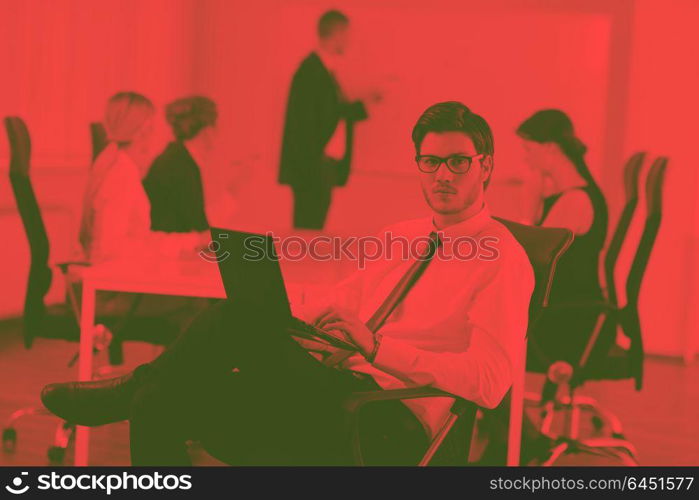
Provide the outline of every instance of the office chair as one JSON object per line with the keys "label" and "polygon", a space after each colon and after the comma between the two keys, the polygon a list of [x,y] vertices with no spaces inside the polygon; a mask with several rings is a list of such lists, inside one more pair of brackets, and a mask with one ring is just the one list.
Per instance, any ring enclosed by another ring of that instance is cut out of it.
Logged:
{"label": "office chair", "polygon": [[[622,307],[614,302],[558,304],[550,308],[568,311],[573,315],[582,311],[597,314],[596,326],[588,340],[576,366],[560,361],[553,366],[549,373],[551,379],[556,384],[559,397],[548,405],[542,425],[542,432],[549,433],[555,409],[562,409],[571,415],[568,426],[544,465],[551,464],[564,453],[581,449],[589,452],[614,456],[631,465],[637,465],[635,458],[636,450],[624,437],[619,419],[609,412],[604,410],[591,398],[575,395],[574,390],[589,380],[615,380],[634,379],[636,391],[642,388],[644,355],[638,305],[642,281],[659,229],[662,217],[662,195],[665,173],[668,161],[667,157],[658,157],[651,166],[646,181],[646,217],[643,231],[626,282],[627,303]],[[587,409],[596,414],[592,423],[599,428],[603,422],[608,422],[612,432],[612,437],[577,440],[578,426],[581,409]],[[618,330],[629,340],[629,348],[625,349],[616,343]],[[616,299],[616,292],[609,296]]]}
{"label": "office chair", "polygon": [[[80,300],[72,286],[67,287],[68,302],[56,305],[46,305],[45,301],[54,273],[49,265],[50,245],[39,205],[33,189],[30,174],[31,140],[26,124],[20,117],[6,117],[4,121],[10,145],[10,181],[19,213],[26,233],[30,252],[30,267],[23,313],[23,335],[25,348],[30,348],[36,338],[48,338],[79,342]],[[164,318],[133,317],[141,298],[133,302],[131,309],[121,317],[99,316],[93,332],[95,353],[110,348],[110,361],[114,358],[111,346],[114,331],[120,344],[125,340],[138,340],[161,345],[174,338],[178,329]],[[24,408],[14,411],[6,422],[2,432],[3,450],[10,453],[16,448],[17,434],[15,423],[21,418],[32,415],[52,415],[42,406]],[[62,463],[66,449],[72,437],[74,426],[64,422],[59,425],[56,431],[54,444],[47,450],[50,463]],[[71,266],[90,266],[86,261],[68,261],[54,264],[67,277]],[[67,365],[72,367],[78,358],[77,353]],[[93,146],[100,147],[94,140],[102,136],[98,133],[93,136]],[[109,365],[120,364],[120,359]],[[101,125],[93,130],[103,129]],[[103,375],[99,369],[98,375]]]}
{"label": "office chair", "polygon": [[90,125],[90,130],[92,150],[92,161],[94,162],[99,155],[104,149],[108,143],[108,139],[106,131],[102,123],[100,122],[91,122]]}
{"label": "office chair", "polygon": [[[50,245],[39,205],[33,189],[30,174],[31,140],[26,124],[20,117],[6,117],[4,121],[10,145],[10,162],[9,177],[20,217],[28,240],[30,255],[30,266],[23,312],[23,336],[25,348],[30,348],[36,338],[60,339],[79,343],[80,301],[72,287],[67,287],[68,302],[56,305],[46,305],[45,301],[54,273],[49,265]],[[126,338],[142,339],[144,331],[165,331],[161,324],[151,319],[132,319],[130,313],[121,318],[99,317],[93,332],[95,351],[99,352],[109,347],[112,336],[110,329],[119,332]],[[32,415],[51,415],[41,406],[17,409],[5,423],[2,435],[3,451],[14,452],[17,440],[16,422],[21,418]],[[54,444],[48,449],[49,460],[53,463],[61,463],[72,434],[73,426],[62,422],[56,431]],[[89,262],[69,261],[54,264],[66,276],[72,266],[88,266]],[[77,353],[67,365],[72,366],[77,360]],[[134,335],[137,330],[140,336]]]}
{"label": "office chair", "polygon": [[[414,399],[429,397],[448,397],[454,399],[449,416],[433,439],[418,465],[467,465],[478,407],[475,403],[438,389],[427,387],[354,393],[345,403],[348,414],[352,451],[355,464],[364,465],[359,427],[359,413],[365,405],[382,401]],[[534,271],[535,285],[529,307],[529,331],[538,318],[542,308],[546,306],[557,261],[573,241],[573,233],[567,229],[535,227],[497,218],[513,235],[526,251]],[[518,362],[519,366],[513,367],[514,378],[513,385],[501,406],[509,405],[509,420],[507,465],[519,465],[519,459],[523,402],[525,346]]]}
{"label": "office chair", "polygon": [[[18,117],[6,117],[4,121],[10,145],[10,164],[9,175],[11,185],[29,245],[30,257],[30,266],[23,312],[23,336],[25,348],[30,348],[37,337],[57,339],[78,342],[80,333],[77,321],[77,303],[72,300],[68,303],[51,306],[45,305],[45,297],[49,290],[53,274],[49,264],[49,242],[40,209],[30,179],[30,165],[31,145],[29,133],[23,120]],[[48,414],[42,407],[20,409],[12,413],[3,430],[3,450],[10,452],[16,447],[17,434],[14,424],[18,419],[29,415]],[[70,436],[71,427],[62,423],[57,429],[54,445],[49,448],[48,454],[50,462],[61,462]],[[95,332],[97,346],[103,346],[107,339],[107,332],[99,326]],[[84,262],[65,262],[56,265],[65,274],[70,265],[84,265]]]}
{"label": "office chair", "polygon": [[[610,242],[604,259],[605,293],[608,303],[617,306],[617,295],[615,283],[615,268],[629,228],[638,204],[639,186],[639,178],[646,156],[645,152],[638,152],[628,159],[623,170],[623,177],[625,192],[625,203]],[[531,393],[525,394],[525,399],[530,402],[545,403],[547,409],[544,412],[545,422],[551,422],[545,418],[552,418],[551,411],[556,388],[551,379],[547,381],[541,396]],[[593,422],[596,428],[601,429],[603,423],[601,419],[593,416]]]}
{"label": "office chair", "polygon": [[[608,303],[614,306],[618,306],[615,272],[617,262],[627,234],[638,204],[639,192],[639,182],[640,174],[646,159],[646,152],[637,152],[629,158],[624,168],[623,175],[625,194],[625,203],[605,255],[604,264],[605,284],[604,288]],[[594,408],[596,414],[592,417],[592,423],[597,430],[601,430],[606,422],[614,429],[614,433],[618,436],[622,435],[621,424],[615,416],[601,408],[592,398],[585,397],[587,407]]]}

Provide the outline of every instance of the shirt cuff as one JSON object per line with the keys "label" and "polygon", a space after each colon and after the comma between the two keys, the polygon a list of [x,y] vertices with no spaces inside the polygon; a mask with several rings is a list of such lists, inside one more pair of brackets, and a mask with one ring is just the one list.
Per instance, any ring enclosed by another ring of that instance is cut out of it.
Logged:
{"label": "shirt cuff", "polygon": [[399,340],[384,336],[381,341],[381,344],[377,352],[374,360],[372,364],[377,368],[388,373],[404,373],[407,367],[415,365],[416,355],[415,348]]}

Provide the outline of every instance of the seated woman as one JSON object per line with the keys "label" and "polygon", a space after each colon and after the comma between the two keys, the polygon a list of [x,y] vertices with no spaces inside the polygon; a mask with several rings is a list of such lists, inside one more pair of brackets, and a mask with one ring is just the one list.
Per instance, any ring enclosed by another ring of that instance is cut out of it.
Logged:
{"label": "seated woman", "polygon": [[[576,235],[573,243],[558,262],[548,304],[597,301],[603,297],[598,277],[599,255],[605,241],[607,226],[607,209],[605,201],[584,160],[586,146],[575,136],[572,123],[564,112],[552,109],[537,112],[518,127],[517,133],[523,140],[527,163],[533,172],[536,204],[533,223],[537,225],[568,228]],[[573,315],[568,311],[554,312],[548,309],[532,327],[528,342],[527,371],[545,373],[553,362],[563,359],[574,365],[579,360],[596,320],[596,315],[580,313]],[[495,465],[503,463],[507,448],[503,437],[507,435],[508,412],[488,413],[482,423],[483,429],[489,436],[490,442],[480,461],[481,465]],[[522,433],[521,464],[539,464],[549,456],[554,443],[540,432],[525,411]]]}
{"label": "seated woman", "polygon": [[155,160],[143,181],[143,185],[150,200],[151,230],[175,233],[183,233],[206,230],[209,226],[205,210],[204,193],[200,168],[202,162],[201,158],[206,157],[212,148],[212,137],[217,118],[216,103],[205,97],[195,96],[176,100],[166,107],[166,118],[172,129],[175,138]]}
{"label": "seated woman", "polygon": [[124,92],[115,95],[109,100],[105,116],[105,126],[110,142],[97,158],[90,171],[83,206],[80,240],[85,255],[90,262],[139,258],[151,256],[175,256],[183,252],[193,252],[208,241],[208,235],[201,228],[199,233],[192,231],[174,235],[151,230],[150,209],[148,198],[142,184],[142,167],[148,155],[149,142],[153,126],[154,107],[146,97],[132,92]]}
{"label": "seated woman", "polygon": [[[172,234],[150,230],[150,205],[142,184],[142,167],[146,162],[153,125],[154,107],[146,97],[131,91],[115,94],[108,102],[104,122],[110,142],[97,158],[90,171],[84,198],[80,237],[80,241],[85,258],[92,264],[111,262],[115,265],[135,265],[140,261],[167,258],[171,259],[189,254],[194,258],[198,249],[204,246],[209,239],[208,232],[187,232]],[[116,334],[109,351],[112,363],[119,363],[121,359],[119,346],[123,336],[118,332],[121,319],[130,315],[167,318],[171,327],[169,335],[161,328],[147,328],[166,337],[153,340],[166,343],[179,332],[179,326],[206,305],[206,301],[179,297],[140,296],[135,294],[101,292],[98,298],[97,313],[100,318],[113,318],[104,322]],[[79,294],[81,274],[72,274],[76,281],[72,284]]]}
{"label": "seated woman", "polygon": [[[536,224],[551,227],[564,227],[573,231],[575,238],[571,246],[558,262],[549,300],[550,305],[565,303],[600,301],[603,296],[599,281],[599,256],[605,241],[608,221],[607,206],[603,195],[585,163],[584,156],[587,148],[575,135],[573,125],[568,116],[560,110],[551,109],[537,112],[518,127],[517,134],[523,139],[527,163],[539,176],[542,186],[547,179],[549,185],[548,192],[542,193]],[[551,361],[563,360],[576,364],[597,318],[593,315],[577,315],[573,318],[570,312],[545,314],[532,336],[527,363],[530,370],[545,371]]]}

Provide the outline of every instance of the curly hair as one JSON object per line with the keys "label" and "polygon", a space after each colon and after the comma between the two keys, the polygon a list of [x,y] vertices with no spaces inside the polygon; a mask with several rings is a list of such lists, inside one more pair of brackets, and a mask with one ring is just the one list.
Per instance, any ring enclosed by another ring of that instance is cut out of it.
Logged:
{"label": "curly hair", "polygon": [[214,101],[205,96],[192,96],[176,100],[166,106],[165,112],[167,121],[170,125],[177,140],[188,140],[196,137],[199,132],[206,127],[215,125],[218,117],[217,107]]}

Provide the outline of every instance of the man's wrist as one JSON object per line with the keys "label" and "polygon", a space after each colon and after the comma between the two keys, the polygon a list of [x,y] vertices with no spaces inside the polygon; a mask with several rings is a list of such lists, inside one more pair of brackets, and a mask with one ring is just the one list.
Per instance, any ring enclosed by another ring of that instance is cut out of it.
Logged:
{"label": "man's wrist", "polygon": [[365,355],[365,358],[371,363],[373,363],[378,353],[378,351],[380,347],[382,336],[381,334],[375,334],[374,337],[374,343],[373,347],[371,351]]}

